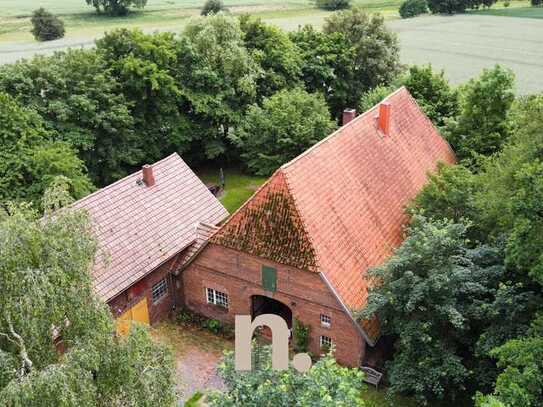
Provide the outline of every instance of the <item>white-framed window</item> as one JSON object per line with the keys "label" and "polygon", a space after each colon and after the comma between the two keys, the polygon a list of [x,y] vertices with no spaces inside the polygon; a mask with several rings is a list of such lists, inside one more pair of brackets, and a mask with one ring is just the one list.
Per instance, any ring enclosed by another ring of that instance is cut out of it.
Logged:
{"label": "white-framed window", "polygon": [[168,285],[166,277],[152,286],[152,299],[153,303],[157,303],[160,299],[166,295],[168,290]]}
{"label": "white-framed window", "polygon": [[320,314],[320,320],[321,326],[328,328],[330,328],[331,324],[331,317],[327,315],[323,314]]}
{"label": "white-framed window", "polygon": [[228,308],[228,295],[225,293],[216,290],[211,288],[206,288],[206,291],[207,303],[217,305],[226,308]]}
{"label": "white-framed window", "polygon": [[323,348],[331,348],[332,344],[332,340],[330,337],[326,336],[320,336],[320,347]]}

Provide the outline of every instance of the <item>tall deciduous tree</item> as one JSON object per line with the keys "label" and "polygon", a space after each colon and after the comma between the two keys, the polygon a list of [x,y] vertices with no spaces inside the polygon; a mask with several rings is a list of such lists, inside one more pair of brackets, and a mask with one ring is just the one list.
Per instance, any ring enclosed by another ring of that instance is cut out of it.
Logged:
{"label": "tall deciduous tree", "polygon": [[396,35],[387,29],[384,23],[384,18],[378,14],[368,14],[360,8],[354,8],[351,10],[339,11],[327,18],[324,27],[324,33],[329,34],[341,34],[346,44],[345,50],[349,56],[349,61],[344,70],[335,72],[336,77],[333,83],[329,101],[332,112],[337,116],[345,107],[356,107],[362,94],[366,91],[380,85],[387,85],[396,77],[401,70],[399,59],[399,43]]}
{"label": "tall deciduous tree", "polygon": [[237,18],[220,15],[207,17],[191,20],[185,28],[181,37],[179,49],[178,79],[180,83],[180,92],[188,102],[192,113],[191,117],[201,125],[200,130],[203,149],[207,158],[214,158],[225,152],[228,134],[239,122],[248,106],[257,99],[257,80],[261,74],[261,69],[244,46],[243,33]]}
{"label": "tall deciduous tree", "polygon": [[246,47],[260,65],[263,71],[263,75],[257,80],[258,92],[259,98],[269,96],[278,91],[294,87],[300,83],[302,62],[300,51],[285,32],[278,28],[263,22],[259,19],[252,18],[248,15],[245,15],[240,18],[241,28],[244,34],[244,42]]}
{"label": "tall deciduous tree", "polygon": [[362,315],[366,317],[377,315],[385,332],[396,337],[396,353],[388,368],[391,391],[411,394],[424,402],[437,399],[453,399],[463,396],[470,374],[472,360],[464,357],[474,345],[491,317],[489,305],[493,303],[499,281],[504,272],[499,251],[489,247],[468,248],[468,242],[465,237],[467,227],[463,224],[445,221],[428,221],[425,217],[416,216],[409,229],[407,238],[391,258],[385,264],[370,271],[370,278],[380,283],[370,290],[367,306]]}
{"label": "tall deciduous tree", "polygon": [[[114,337],[114,323],[107,307],[94,296],[89,269],[96,254],[96,246],[86,212],[62,207],[71,202],[62,183],[55,183],[44,197],[45,214],[41,218],[37,212],[26,205],[9,205],[0,212],[0,244],[3,252],[0,258],[1,281],[0,290],[0,400],[8,406],[47,405],[73,405],[96,406],[127,405],[174,405],[173,364],[169,352],[153,343],[145,329],[134,327],[126,338]],[[59,335],[62,339],[67,352],[61,356],[56,350],[52,340]]]}
{"label": "tall deciduous tree", "polygon": [[61,141],[55,141],[53,132],[47,130],[40,116],[32,110],[23,108],[10,96],[0,92],[0,201],[12,200],[16,201],[27,200],[39,204],[43,193],[56,177],[61,176],[65,178],[69,184],[71,194],[78,199],[92,191],[93,186],[87,175],[83,164],[69,144]]}
{"label": "tall deciduous tree", "polygon": [[72,50],[49,57],[38,56],[30,60],[0,67],[0,89],[14,96],[23,105],[33,107],[43,118],[45,127],[56,131],[56,137],[71,144],[77,151],[79,156],[85,163],[94,182],[100,186],[110,183],[125,175],[127,170],[140,163],[144,153],[143,146],[135,138],[132,105],[122,94],[120,84],[112,75],[111,70],[94,50]]}
{"label": "tall deciduous tree", "polygon": [[131,7],[135,7],[141,9],[143,9],[147,3],[147,0],[86,0],[86,3],[94,7],[98,13],[103,13],[114,16],[123,16],[128,14]]}
{"label": "tall deciduous tree", "polygon": [[515,98],[514,91],[514,75],[510,70],[497,66],[492,69],[485,69],[479,78],[472,79],[461,88],[460,105],[460,113],[456,121],[451,121],[448,126],[445,135],[451,143],[459,159],[464,159],[473,165],[476,158],[480,155],[487,156],[499,151],[510,135],[507,118],[510,108]]}
{"label": "tall deciduous tree", "polygon": [[263,100],[262,107],[256,104],[250,107],[232,138],[242,151],[242,157],[250,170],[259,175],[270,175],[279,167],[286,162],[295,157],[328,135],[335,127],[323,97],[318,94],[310,94],[300,88],[289,91],[283,90],[270,97]]}

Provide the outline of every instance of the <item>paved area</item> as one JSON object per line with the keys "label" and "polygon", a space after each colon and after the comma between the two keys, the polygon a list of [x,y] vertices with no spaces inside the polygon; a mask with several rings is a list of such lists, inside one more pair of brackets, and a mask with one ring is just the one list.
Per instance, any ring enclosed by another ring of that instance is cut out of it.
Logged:
{"label": "paved area", "polygon": [[177,389],[181,403],[190,398],[195,392],[214,389],[223,390],[224,384],[217,371],[217,366],[222,359],[224,349],[233,349],[233,343],[203,330],[182,326],[172,322],[166,322],[152,328],[153,337],[171,347],[175,354],[177,378]]}

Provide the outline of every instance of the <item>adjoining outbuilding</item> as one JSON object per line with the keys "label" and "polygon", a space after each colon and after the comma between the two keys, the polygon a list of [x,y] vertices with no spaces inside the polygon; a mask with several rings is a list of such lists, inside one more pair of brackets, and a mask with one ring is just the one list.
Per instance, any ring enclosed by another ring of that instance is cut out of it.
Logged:
{"label": "adjoining outbuilding", "polygon": [[152,165],[146,165],[140,170],[76,202],[74,207],[86,210],[90,217],[92,227],[98,243],[98,252],[91,272],[97,296],[109,305],[114,316],[118,321],[118,333],[126,333],[131,319],[152,324],[166,317],[179,303],[177,293],[181,288],[181,281],[175,276],[176,272],[203,243],[220,222],[228,216],[228,212],[177,154],[172,155]]}
{"label": "adjoining outbuilding", "polygon": [[192,310],[227,323],[233,323],[235,315],[259,315],[263,313],[275,313],[285,318],[290,328],[295,318],[310,327],[309,351],[316,355],[333,343],[339,363],[351,366],[371,365],[372,351],[379,338],[379,321],[356,322],[351,311],[361,309],[366,303],[369,280],[365,279],[367,270],[384,262],[402,241],[403,227],[408,220],[405,208],[427,181],[428,173],[436,170],[438,162],[455,163],[454,153],[405,88],[401,88],[377,106],[357,117],[354,111],[345,111],[343,127],[276,171],[272,177],[202,245],[199,251],[182,271],[183,303]]}

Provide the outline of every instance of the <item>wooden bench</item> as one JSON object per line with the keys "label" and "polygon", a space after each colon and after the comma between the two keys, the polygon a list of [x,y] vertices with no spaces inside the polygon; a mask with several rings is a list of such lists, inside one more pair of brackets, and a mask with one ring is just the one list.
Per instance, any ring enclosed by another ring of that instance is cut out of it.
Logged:
{"label": "wooden bench", "polygon": [[378,386],[382,378],[383,374],[370,367],[362,367],[361,369],[364,374],[364,378],[363,380],[368,383],[374,385],[378,388]]}

